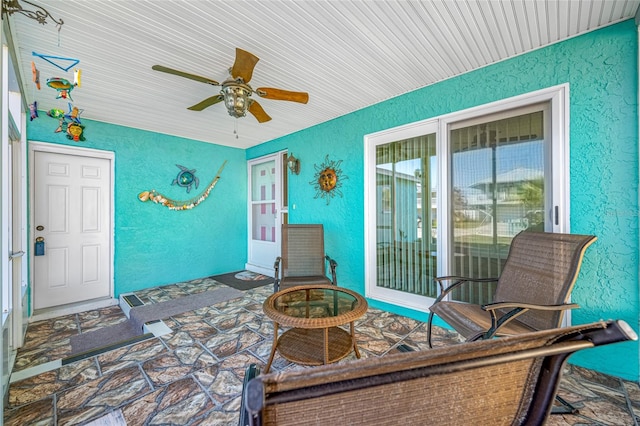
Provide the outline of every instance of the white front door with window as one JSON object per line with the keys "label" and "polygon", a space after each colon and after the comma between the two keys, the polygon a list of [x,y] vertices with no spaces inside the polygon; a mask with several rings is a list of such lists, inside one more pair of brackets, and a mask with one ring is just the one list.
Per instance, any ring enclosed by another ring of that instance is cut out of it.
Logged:
{"label": "white front door with window", "polygon": [[[34,242],[33,265],[33,306],[35,310],[112,297],[112,222],[111,218],[113,153],[89,150],[53,149],[57,153],[43,150],[41,145],[32,148],[33,189],[32,193],[33,207],[32,238]],[[35,249],[38,242],[43,243],[42,252]]]}

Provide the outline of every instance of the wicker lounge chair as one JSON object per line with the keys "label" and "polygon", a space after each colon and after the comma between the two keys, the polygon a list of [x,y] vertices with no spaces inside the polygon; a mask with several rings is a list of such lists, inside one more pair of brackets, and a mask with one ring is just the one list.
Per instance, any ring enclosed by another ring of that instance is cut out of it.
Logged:
{"label": "wicker lounge chair", "polygon": [[[324,252],[324,239],[323,224],[289,224],[282,226],[282,246],[281,255],[276,260],[274,264],[275,281],[274,286],[274,292],[287,288],[300,285],[337,284],[336,271],[337,263]],[[330,280],[326,275],[326,262],[329,263],[332,278]]]}
{"label": "wicker lounge chair", "polygon": [[[428,350],[375,357],[308,369],[248,377],[242,400],[240,426],[253,425],[400,425],[542,425],[549,416],[564,364],[569,355],[578,350],[621,341],[638,339],[635,333],[623,320],[549,330]],[[247,371],[248,375],[258,373],[252,365]]]}
{"label": "wicker lounge chair", "polygon": [[[431,307],[428,319],[427,338],[430,348],[434,313],[470,341],[560,327],[564,313],[568,309],[579,308],[577,304],[567,303],[579,271],[583,255],[588,246],[596,240],[596,236],[524,231],[514,237],[510,247],[509,254],[500,277],[479,279],[450,276],[436,278],[442,292]],[[464,285],[492,282],[498,281],[492,303],[482,305],[446,300],[451,291]],[[447,288],[444,283],[451,283]]]}

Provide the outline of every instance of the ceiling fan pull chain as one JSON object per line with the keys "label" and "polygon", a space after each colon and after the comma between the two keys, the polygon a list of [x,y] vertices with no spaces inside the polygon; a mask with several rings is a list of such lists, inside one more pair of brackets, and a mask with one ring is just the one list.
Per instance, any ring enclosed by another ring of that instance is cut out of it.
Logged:
{"label": "ceiling fan pull chain", "polygon": [[234,124],[234,130],[235,138],[238,139],[239,139],[238,130],[238,120],[236,117],[236,120]]}

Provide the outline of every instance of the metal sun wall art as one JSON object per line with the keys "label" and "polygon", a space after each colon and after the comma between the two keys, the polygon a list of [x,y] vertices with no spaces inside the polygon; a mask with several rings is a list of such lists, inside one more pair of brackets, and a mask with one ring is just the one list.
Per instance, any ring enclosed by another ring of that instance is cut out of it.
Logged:
{"label": "metal sun wall art", "polygon": [[[197,206],[207,198],[217,183],[220,178],[221,173],[228,161],[225,160],[212,181],[205,189],[202,193],[197,196],[185,201],[179,201],[171,199],[158,192],[154,189],[149,191],[143,191],[138,195],[138,199],[143,202],[152,201],[157,204],[163,205],[171,210],[175,210],[179,211],[192,209]],[[189,170],[178,165],[182,170],[174,182],[180,186],[187,187],[187,192],[189,192],[191,184],[196,183],[197,189],[197,179],[193,174],[196,170]]]}
{"label": "metal sun wall art", "polygon": [[316,171],[314,180],[308,182],[315,187],[316,191],[314,199],[321,198],[325,198],[327,206],[329,204],[331,199],[337,195],[343,198],[343,194],[340,189],[342,185],[342,181],[348,179],[348,177],[344,175],[340,167],[343,160],[333,161],[335,160],[329,160],[329,155],[327,154],[323,163],[319,165],[313,164]]}

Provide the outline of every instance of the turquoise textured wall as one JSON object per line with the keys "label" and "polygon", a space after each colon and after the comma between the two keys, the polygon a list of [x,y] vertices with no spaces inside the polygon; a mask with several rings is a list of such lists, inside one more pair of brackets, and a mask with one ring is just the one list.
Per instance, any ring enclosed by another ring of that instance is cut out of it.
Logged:
{"label": "turquoise textured wall", "polygon": [[[66,138],[64,134],[54,132],[59,122],[40,111],[38,118],[28,124],[27,133],[29,140],[69,145],[115,152],[115,252],[114,279],[116,295],[153,286],[168,284],[243,269],[246,261],[247,216],[246,211],[246,171],[245,150],[237,149],[83,119],[86,141],[76,143]],[[173,211],[152,202],[143,203],[136,198],[141,191],[154,189],[175,200],[186,200],[202,192],[213,179],[224,160],[228,161],[216,186],[207,199],[194,209],[186,211]],[[176,163],[198,171],[194,174],[200,179],[198,190],[194,186],[188,194],[186,189],[172,184],[180,170]]]}
{"label": "turquoise textured wall", "polygon": [[[633,21],[627,21],[447,80],[250,149],[246,152],[248,160],[283,149],[289,149],[301,162],[301,173],[289,179],[290,223],[318,222],[326,225],[326,250],[339,262],[338,273],[339,284],[364,294],[364,228],[363,135],[564,83],[570,83],[570,179],[571,233],[596,234],[599,240],[588,249],[572,299],[582,307],[573,313],[573,323],[578,324],[603,319],[624,319],[637,331],[639,314],[638,263],[638,51],[636,29]],[[574,355],[570,362],[628,379],[638,380],[638,344],[629,342],[590,350]],[[342,188],[344,198],[336,197],[327,205],[323,199],[314,199],[316,192],[311,183],[315,175],[314,165],[320,165],[327,153],[332,160],[343,160],[342,169],[347,178]],[[372,306],[425,320],[425,314],[370,300]]]}

